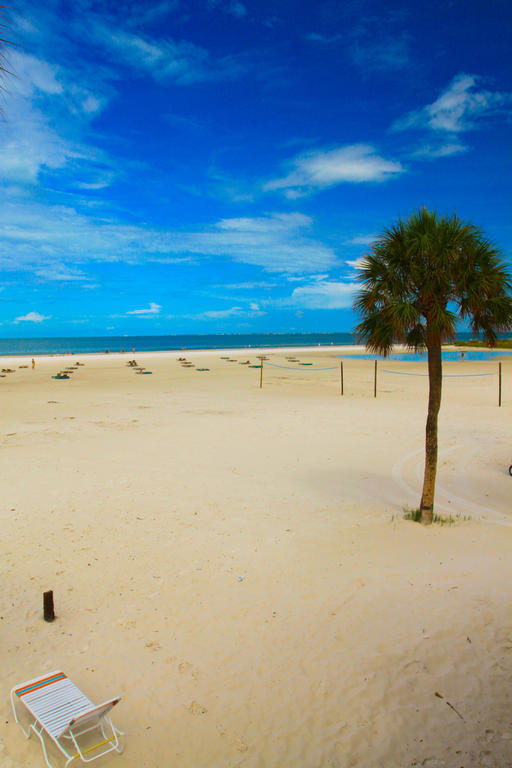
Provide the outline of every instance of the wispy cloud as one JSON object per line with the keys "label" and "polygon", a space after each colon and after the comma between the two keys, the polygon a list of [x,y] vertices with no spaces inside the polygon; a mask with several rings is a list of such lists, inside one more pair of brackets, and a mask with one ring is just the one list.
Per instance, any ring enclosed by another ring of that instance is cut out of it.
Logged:
{"label": "wispy cloud", "polygon": [[275,213],[268,216],[225,219],[217,223],[215,232],[205,233],[198,243],[211,250],[212,246],[229,255],[235,260],[260,266],[271,272],[303,272],[310,273],[333,265],[336,261],[336,256],[331,249],[310,237],[306,234],[313,224],[312,219],[300,213]]}
{"label": "wispy cloud", "polygon": [[361,256],[354,260],[347,260],[346,263],[348,266],[355,270],[358,270],[365,264],[366,260],[364,256]]}
{"label": "wispy cloud", "polygon": [[310,41],[328,45],[334,43],[338,42],[339,40],[343,39],[343,35],[337,33],[333,35],[325,35],[320,33],[314,32],[306,33],[304,36],[305,39]]}
{"label": "wispy cloud", "polygon": [[270,272],[281,273],[310,273],[330,268],[337,263],[336,253],[310,235],[314,220],[300,213],[275,213],[253,218],[227,218],[199,231],[192,231],[156,229],[122,223],[116,220],[82,215],[72,208],[11,204],[0,207],[0,270],[37,270],[42,275],[45,271],[61,269],[63,264],[73,270],[88,262],[111,261],[167,261],[206,258],[224,258],[261,267]]}
{"label": "wispy cloud", "polygon": [[4,182],[28,184],[35,184],[42,172],[57,172],[62,173],[63,169],[73,173],[74,178],[92,184],[98,183],[97,165],[102,164],[102,180],[105,184],[105,154],[83,143],[84,129],[106,103],[104,97],[74,83],[70,74],[40,58],[16,50],[11,56],[10,66],[17,75],[10,82],[9,97],[6,102],[3,142],[0,151],[0,172]]}
{"label": "wispy cloud", "polygon": [[273,289],[280,284],[276,282],[254,280],[256,281],[247,281],[239,283],[225,283],[219,284],[213,287],[220,287],[225,290],[244,291],[250,291],[262,289],[265,290]]}
{"label": "wispy cloud", "polygon": [[247,14],[247,9],[244,3],[243,3],[238,0],[207,0],[207,6],[211,9],[219,9],[226,13],[239,19],[244,18]]}
{"label": "wispy cloud", "polygon": [[309,32],[303,36],[309,41],[325,47],[337,44],[339,50],[343,51],[353,65],[359,70],[359,74],[364,78],[379,72],[395,72],[411,65],[411,36],[404,26],[406,14],[384,9],[376,13],[377,7],[374,3],[372,12],[363,8],[364,3],[359,2],[350,8],[350,3],[340,3],[336,10],[343,28],[343,32],[332,32],[332,24],[327,28],[325,15],[324,18],[324,31]]}
{"label": "wispy cloud", "polygon": [[357,37],[349,47],[349,53],[353,62],[365,76],[378,71],[396,71],[404,69],[410,63],[410,42],[407,34],[397,37],[379,38],[371,37]]}
{"label": "wispy cloud", "polygon": [[200,320],[221,320],[233,318],[253,318],[262,316],[266,314],[260,307],[258,304],[251,302],[248,307],[234,306],[225,309],[209,310],[193,315],[187,316],[191,319]]}
{"label": "wispy cloud", "polygon": [[228,309],[222,310],[213,310],[205,311],[202,315],[203,317],[213,319],[220,319],[227,318],[235,316],[239,316],[244,313],[241,307],[236,306]]}
{"label": "wispy cloud", "polygon": [[396,131],[401,131],[413,128],[419,128],[455,134],[477,128],[482,119],[512,111],[512,93],[484,90],[479,87],[481,79],[474,75],[461,73],[454,77],[449,85],[434,102],[418,110],[411,111],[393,124],[392,129]]}
{"label": "wispy cloud", "polygon": [[162,307],[158,304],[151,301],[148,308],[132,310],[125,313],[128,315],[134,315],[142,317],[149,317],[154,316],[160,314]]}
{"label": "wispy cloud", "polygon": [[300,286],[294,289],[290,298],[285,300],[284,304],[291,305],[303,309],[325,309],[329,310],[347,308],[352,306],[355,294],[360,287],[359,283],[327,280],[322,280],[306,285]]}
{"label": "wispy cloud", "polygon": [[41,314],[33,311],[23,316],[16,317],[13,324],[17,324],[21,322],[40,323],[46,320],[50,319],[50,316],[46,316]]}
{"label": "wispy cloud", "polygon": [[90,277],[80,270],[75,268],[71,268],[63,264],[56,263],[49,266],[35,269],[35,275],[43,281],[68,282],[82,282],[89,281]]}
{"label": "wispy cloud", "polygon": [[350,245],[355,245],[368,246],[375,241],[377,234],[367,234],[365,235],[358,235],[351,238],[345,241],[345,244]]}
{"label": "wispy cloud", "polygon": [[310,152],[299,155],[287,164],[293,169],[285,176],[266,183],[264,187],[265,191],[283,191],[287,197],[293,198],[313,193],[319,190],[344,183],[384,182],[404,172],[404,168],[400,162],[387,159],[379,155],[372,145],[364,144],[353,144],[331,150]]}
{"label": "wispy cloud", "polygon": [[227,12],[237,18],[243,18],[247,15],[247,11],[246,7],[243,3],[234,1],[230,3],[227,7]]}
{"label": "wispy cloud", "polygon": [[159,2],[153,2],[148,7],[144,7],[140,2],[133,4],[127,13],[127,3],[123,3],[122,7],[116,8],[115,4],[113,10],[118,12],[119,22],[125,23],[131,27],[140,29],[140,27],[157,22],[161,22],[167,16],[177,11],[180,6],[179,0],[162,0]]}
{"label": "wispy cloud", "polygon": [[244,74],[244,68],[236,57],[228,56],[215,59],[207,49],[186,40],[177,41],[172,39],[158,40],[121,30],[116,31],[98,22],[94,29],[95,39],[127,66],[138,71],[145,71],[158,81],[172,81],[178,85],[189,85],[201,82],[236,79]]}
{"label": "wispy cloud", "polygon": [[58,81],[57,67],[51,65],[47,62],[30,54],[25,53],[16,50],[10,54],[9,61],[9,65],[12,69],[16,80],[11,85],[16,93],[27,96],[32,96],[36,91],[45,94],[62,94],[63,90],[63,85]]}
{"label": "wispy cloud", "polygon": [[420,146],[412,152],[411,157],[414,159],[423,159],[427,160],[452,156],[462,154],[469,151],[470,147],[459,142],[442,142],[436,145],[432,143],[426,144]]}

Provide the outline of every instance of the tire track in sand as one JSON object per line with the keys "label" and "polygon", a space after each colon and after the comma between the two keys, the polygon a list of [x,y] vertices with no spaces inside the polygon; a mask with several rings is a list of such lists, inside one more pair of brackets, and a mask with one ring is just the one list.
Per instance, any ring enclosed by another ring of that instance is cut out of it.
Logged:
{"label": "tire track in sand", "polygon": [[[505,514],[488,506],[478,504],[438,483],[436,483],[436,510],[441,510],[454,515],[454,508],[458,508],[461,514],[467,514],[473,517],[502,525],[512,526],[512,520]],[[394,463],[392,470],[392,476],[395,483],[400,489],[417,502],[421,492],[421,485],[423,473],[424,449],[409,452]],[[468,473],[464,471],[478,449],[471,451],[465,451],[457,466],[457,475],[461,485]],[[439,453],[439,460],[445,459],[448,454],[462,450],[464,446],[456,444]],[[408,477],[415,476],[418,483],[417,487],[413,487],[404,475]]]}

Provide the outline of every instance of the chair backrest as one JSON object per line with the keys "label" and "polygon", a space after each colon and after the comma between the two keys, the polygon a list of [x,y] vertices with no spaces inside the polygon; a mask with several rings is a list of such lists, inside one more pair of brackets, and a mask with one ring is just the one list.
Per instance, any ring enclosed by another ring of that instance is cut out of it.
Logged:
{"label": "chair backrest", "polygon": [[64,736],[72,731],[79,730],[84,727],[86,727],[92,720],[96,721],[105,716],[120,700],[120,698],[114,698],[83,712],[75,717],[62,729],[57,738]]}

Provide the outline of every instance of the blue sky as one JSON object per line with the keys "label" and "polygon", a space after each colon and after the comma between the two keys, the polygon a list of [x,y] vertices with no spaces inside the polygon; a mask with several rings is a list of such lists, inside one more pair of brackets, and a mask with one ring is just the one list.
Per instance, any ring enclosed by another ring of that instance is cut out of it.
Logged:
{"label": "blue sky", "polygon": [[9,9],[9,36],[17,45],[10,53],[0,137],[0,336],[349,331],[356,322],[352,309],[357,263],[374,236],[390,223],[423,205],[474,220],[503,249],[509,262],[512,246],[510,207],[512,87],[510,44],[512,5],[506,0],[387,3],[369,1],[162,0],[130,2],[13,0]]}

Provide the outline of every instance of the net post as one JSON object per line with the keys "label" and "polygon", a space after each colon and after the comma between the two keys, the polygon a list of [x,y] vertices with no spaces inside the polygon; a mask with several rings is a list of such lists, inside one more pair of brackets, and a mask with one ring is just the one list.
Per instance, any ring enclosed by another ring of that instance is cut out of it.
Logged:
{"label": "net post", "polygon": [[53,591],[51,590],[43,593],[43,614],[44,620],[48,622],[52,622],[55,618],[54,608]]}
{"label": "net post", "polygon": [[501,407],[502,397],[502,364],[503,363],[499,362],[499,374],[498,378],[499,384],[498,403],[498,407]]}
{"label": "net post", "polygon": [[343,365],[343,361],[340,361],[340,388],[341,396],[345,395],[344,394],[344,376]]}
{"label": "net post", "polygon": [[260,389],[262,388],[263,380],[263,356],[261,356],[260,358],[259,356],[260,362]]}
{"label": "net post", "polygon": [[377,396],[377,360],[375,360],[374,363],[374,398],[378,397]]}

